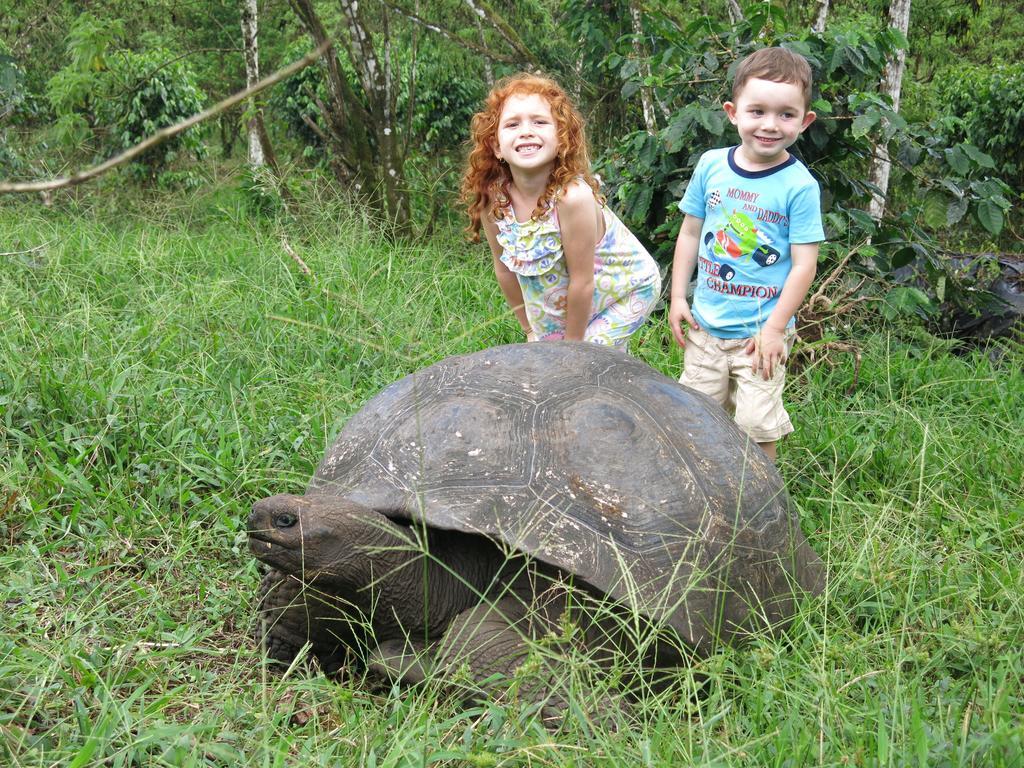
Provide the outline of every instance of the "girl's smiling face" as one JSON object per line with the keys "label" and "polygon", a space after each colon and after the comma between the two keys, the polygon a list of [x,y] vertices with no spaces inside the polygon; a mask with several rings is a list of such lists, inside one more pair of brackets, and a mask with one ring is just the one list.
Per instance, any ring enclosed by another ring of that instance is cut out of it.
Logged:
{"label": "girl's smiling face", "polygon": [[524,171],[551,170],[558,155],[558,131],[549,103],[539,94],[513,94],[507,98],[502,108],[498,123],[496,157],[507,162],[510,168]]}

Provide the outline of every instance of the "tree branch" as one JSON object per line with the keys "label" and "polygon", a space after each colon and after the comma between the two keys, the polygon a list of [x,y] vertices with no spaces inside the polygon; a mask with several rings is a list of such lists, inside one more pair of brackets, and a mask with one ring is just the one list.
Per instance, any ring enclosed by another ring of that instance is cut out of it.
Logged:
{"label": "tree branch", "polygon": [[301,59],[263,79],[254,85],[227,98],[207,109],[174,125],[163,129],[135,146],[100,164],[71,176],[42,181],[7,183],[0,183],[0,194],[48,191],[77,185],[95,178],[116,167],[126,163],[150,149],[218,114],[288,77],[316,61],[331,45],[329,38]]}
{"label": "tree branch", "polygon": [[450,30],[441,26],[437,23],[428,20],[405,8],[393,0],[381,0],[382,4],[392,9],[408,20],[442,36],[462,46],[491,60],[511,65],[516,65],[521,63],[520,59],[491,51],[483,45],[466,40]]}
{"label": "tree branch", "polygon": [[519,55],[526,62],[536,69],[541,69],[539,63],[519,36],[507,21],[485,0],[464,0],[468,7],[479,17],[486,20]]}

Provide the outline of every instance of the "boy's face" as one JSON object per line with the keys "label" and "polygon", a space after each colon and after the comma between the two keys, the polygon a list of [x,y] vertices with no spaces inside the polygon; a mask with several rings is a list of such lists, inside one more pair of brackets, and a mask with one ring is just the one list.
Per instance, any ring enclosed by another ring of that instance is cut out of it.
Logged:
{"label": "boy's face", "polygon": [[748,170],[758,170],[770,168],[789,159],[787,149],[816,118],[816,113],[806,110],[802,88],[797,84],[753,78],[746,82],[735,102],[725,102],[723,106],[728,118],[737,128],[741,141],[738,162]]}

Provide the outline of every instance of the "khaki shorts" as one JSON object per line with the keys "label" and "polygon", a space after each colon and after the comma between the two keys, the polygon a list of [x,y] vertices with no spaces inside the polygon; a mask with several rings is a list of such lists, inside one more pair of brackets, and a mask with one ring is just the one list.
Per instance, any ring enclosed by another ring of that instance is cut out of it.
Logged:
{"label": "khaki shorts", "polygon": [[[785,380],[785,364],[775,366],[772,379],[766,380],[751,369],[751,358],[743,351],[749,339],[722,339],[692,328],[688,330],[684,359],[684,369],[679,381],[684,385],[709,395],[718,401],[735,419],[739,427],[755,441],[761,443],[776,441],[794,430],[782,402],[782,393]],[[787,356],[795,340],[795,331],[787,330],[785,338]]]}

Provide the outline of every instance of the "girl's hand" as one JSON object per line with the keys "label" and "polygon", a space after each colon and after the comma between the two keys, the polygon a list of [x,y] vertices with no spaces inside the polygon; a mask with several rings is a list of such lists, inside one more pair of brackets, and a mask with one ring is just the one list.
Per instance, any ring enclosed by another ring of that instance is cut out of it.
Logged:
{"label": "girl's hand", "polygon": [[670,329],[675,340],[678,345],[685,348],[686,342],[686,334],[681,325],[684,320],[692,330],[699,330],[699,326],[694,319],[686,299],[675,299],[671,302],[668,317]]}
{"label": "girl's hand", "polygon": [[745,353],[751,356],[752,370],[756,373],[760,371],[764,380],[770,380],[777,366],[785,363],[787,355],[785,340],[785,331],[781,332],[766,325],[762,327],[758,334],[748,340],[745,349]]}

